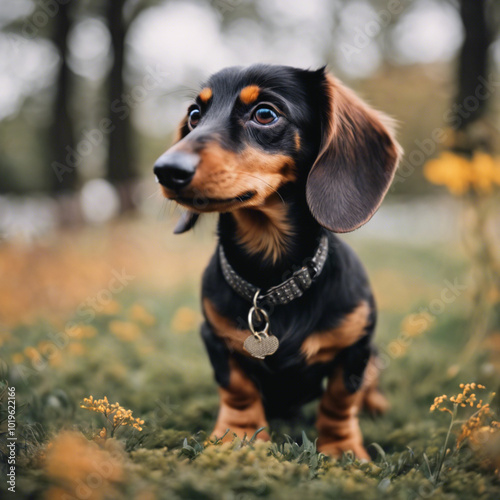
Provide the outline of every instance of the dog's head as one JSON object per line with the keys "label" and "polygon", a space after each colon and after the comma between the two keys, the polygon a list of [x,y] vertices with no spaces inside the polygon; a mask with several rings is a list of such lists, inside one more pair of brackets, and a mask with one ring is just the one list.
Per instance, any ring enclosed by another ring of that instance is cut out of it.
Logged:
{"label": "dog's head", "polygon": [[[281,66],[254,65],[248,68],[233,67],[223,70],[210,77],[190,107],[180,125],[177,142],[157,160],[154,170],[165,196],[188,208],[190,213],[213,212],[227,212],[242,208],[258,207],[285,184],[298,183],[304,186],[310,211],[319,224],[335,232],[350,232],[368,221],[376,211],[389,187],[399,159],[400,149],[392,134],[390,120],[368,106],[324,70],[310,71]],[[192,226],[195,217],[186,217],[180,232]]]}

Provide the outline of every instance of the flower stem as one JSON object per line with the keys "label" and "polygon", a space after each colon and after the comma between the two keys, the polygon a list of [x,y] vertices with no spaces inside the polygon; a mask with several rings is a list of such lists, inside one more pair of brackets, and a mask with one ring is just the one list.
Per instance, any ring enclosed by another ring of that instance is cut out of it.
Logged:
{"label": "flower stem", "polygon": [[457,411],[458,404],[454,404],[453,412],[448,430],[445,441],[443,450],[439,464],[436,471],[435,485],[438,483],[440,475],[444,462],[447,452],[448,447],[448,443],[450,436],[452,428],[455,422],[455,418]]}

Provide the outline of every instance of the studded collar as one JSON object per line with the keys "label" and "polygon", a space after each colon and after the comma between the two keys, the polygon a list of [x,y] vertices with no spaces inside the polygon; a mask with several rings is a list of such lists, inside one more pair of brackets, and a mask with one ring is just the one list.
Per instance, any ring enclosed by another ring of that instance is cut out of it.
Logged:
{"label": "studded collar", "polygon": [[328,238],[326,234],[323,234],[318,247],[314,255],[304,266],[297,270],[287,279],[283,282],[266,290],[268,291],[260,292],[258,287],[250,283],[240,276],[236,272],[229,263],[226,257],[223,247],[219,243],[219,257],[223,275],[227,283],[243,298],[251,303],[258,292],[259,301],[274,305],[284,305],[302,296],[304,292],[310,288],[314,280],[319,276],[323,269],[328,253]]}

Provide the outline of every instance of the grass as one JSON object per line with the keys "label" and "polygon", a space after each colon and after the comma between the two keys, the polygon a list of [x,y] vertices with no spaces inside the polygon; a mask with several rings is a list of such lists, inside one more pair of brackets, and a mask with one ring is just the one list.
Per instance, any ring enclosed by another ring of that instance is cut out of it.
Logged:
{"label": "grass", "polygon": [[[140,221],[126,221],[112,227],[60,234],[31,248],[12,244],[0,247],[0,266],[10,285],[0,284],[0,323],[1,379],[17,389],[17,492],[5,498],[245,499],[334,498],[351,499],[392,498],[500,499],[498,448],[488,457],[470,442],[455,451],[456,427],[451,433],[446,456],[443,449],[449,424],[449,414],[428,411],[436,396],[459,393],[460,382],[478,382],[495,391],[499,379],[495,335],[491,337],[488,351],[480,351],[466,367],[459,362],[468,334],[468,287],[437,311],[437,302],[448,282],[468,283],[465,263],[459,252],[451,248],[399,245],[350,239],[369,270],[381,312],[376,340],[387,366],[381,384],[392,405],[390,412],[376,419],[363,415],[360,422],[373,462],[361,463],[349,455],[334,461],[316,452],[314,422],[315,404],[307,405],[301,422],[272,422],[272,443],[262,443],[249,437],[229,444],[213,443],[208,439],[218,408],[216,386],[198,333],[199,313],[198,280],[214,243],[207,231],[185,236],[173,243],[169,234]],[[145,421],[142,431],[128,427],[118,427],[115,439],[99,437],[106,422],[101,414],[80,408],[81,401],[91,395],[97,399],[107,397]],[[135,277],[119,293],[108,293],[112,269],[124,269]],[[414,313],[426,314],[426,331],[405,335],[404,320]],[[0,416],[0,433],[6,432],[6,399],[4,394]],[[3,466],[0,492],[6,488]],[[0,453],[6,454],[5,442],[0,442]]]}

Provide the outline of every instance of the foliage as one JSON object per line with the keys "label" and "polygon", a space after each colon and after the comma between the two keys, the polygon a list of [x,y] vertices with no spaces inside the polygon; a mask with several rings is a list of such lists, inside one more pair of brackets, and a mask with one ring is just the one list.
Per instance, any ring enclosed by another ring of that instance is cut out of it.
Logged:
{"label": "foliage", "polygon": [[[271,443],[260,442],[255,436],[226,442],[209,438],[218,410],[217,392],[209,363],[197,331],[200,318],[197,285],[200,252],[210,245],[201,238],[195,252],[179,249],[185,264],[179,277],[191,284],[183,288],[174,278],[180,263],[173,251],[165,258],[160,245],[152,244],[156,235],[130,224],[127,230],[131,242],[147,241],[143,248],[158,247],[157,254],[148,254],[139,267],[133,243],[127,255],[113,230],[71,235],[74,245],[65,253],[66,235],[53,246],[62,249],[35,259],[36,248],[26,253],[22,248],[0,249],[21,270],[21,261],[29,262],[32,275],[43,276],[45,287],[51,288],[49,270],[54,271],[52,279],[74,301],[63,311],[46,315],[28,310],[25,321],[14,310],[0,330],[1,356],[5,362],[4,377],[15,387],[18,406],[18,488],[20,497],[41,498],[86,495],[90,498],[227,499],[273,498],[409,499],[428,498],[460,499],[500,497],[500,482],[495,471],[499,465],[500,449],[495,434],[488,434],[488,447],[480,441],[486,419],[457,448],[448,444],[457,439],[469,414],[460,414],[451,432],[438,481],[434,480],[450,423],[441,418],[448,412],[428,412],[436,394],[454,394],[458,380],[447,375],[467,341],[467,294],[460,295],[440,314],[428,307],[441,293],[444,278],[462,283],[465,266],[458,253],[437,246],[428,249],[374,242],[355,242],[357,252],[369,268],[380,309],[376,340],[387,367],[382,378],[382,387],[393,407],[377,420],[363,414],[360,424],[373,461],[364,464],[349,454],[336,461],[316,452],[314,422],[316,402],[304,409],[304,417],[294,423],[271,422]],[[99,241],[109,249],[110,262],[121,260],[131,274],[150,277],[136,280],[97,308],[94,317],[84,322],[76,311],[83,297],[97,297],[99,289],[107,289],[109,274],[95,266],[95,260],[85,253]],[[493,388],[499,380],[492,346],[488,352],[479,351],[462,370],[460,377]],[[142,432],[122,425],[112,438],[109,425],[105,440],[101,438],[103,414],[98,407],[109,408],[115,400],[145,421]],[[9,300],[29,305],[33,292],[17,285],[13,274]],[[98,411],[83,411],[78,407],[83,399],[95,393],[105,395],[91,401]],[[75,326],[65,344],[60,335],[71,320]],[[496,402],[478,396],[474,404],[489,404],[493,413]],[[56,350],[47,347],[58,338],[60,347]],[[465,396],[486,391],[477,387]],[[70,271],[81,266],[77,274]]]}
{"label": "foliage", "polygon": [[[481,120],[471,125],[466,132],[456,131],[452,136],[450,145],[452,150],[442,152],[438,158],[427,162],[424,168],[424,173],[428,181],[434,184],[444,185],[453,195],[462,197],[461,231],[463,244],[470,260],[470,274],[474,289],[471,295],[472,311],[469,320],[470,338],[457,364],[457,370],[469,361],[471,353],[475,352],[488,335],[492,334],[499,325],[500,297],[500,242],[492,228],[498,213],[498,194],[500,190],[500,158],[494,155],[492,146],[497,137],[490,134],[478,141],[477,128],[481,129]],[[487,147],[479,147],[480,142],[486,143]]]}
{"label": "foliage", "polygon": [[317,452],[316,445],[316,441],[309,440],[305,432],[302,430],[302,444],[300,445],[293,441],[291,437],[285,434],[286,442],[281,444],[275,443],[272,444],[269,451],[272,456],[280,460],[285,460],[297,463],[298,464],[305,464],[309,467],[310,473],[310,478],[316,477],[323,466],[327,457],[322,454]]}

